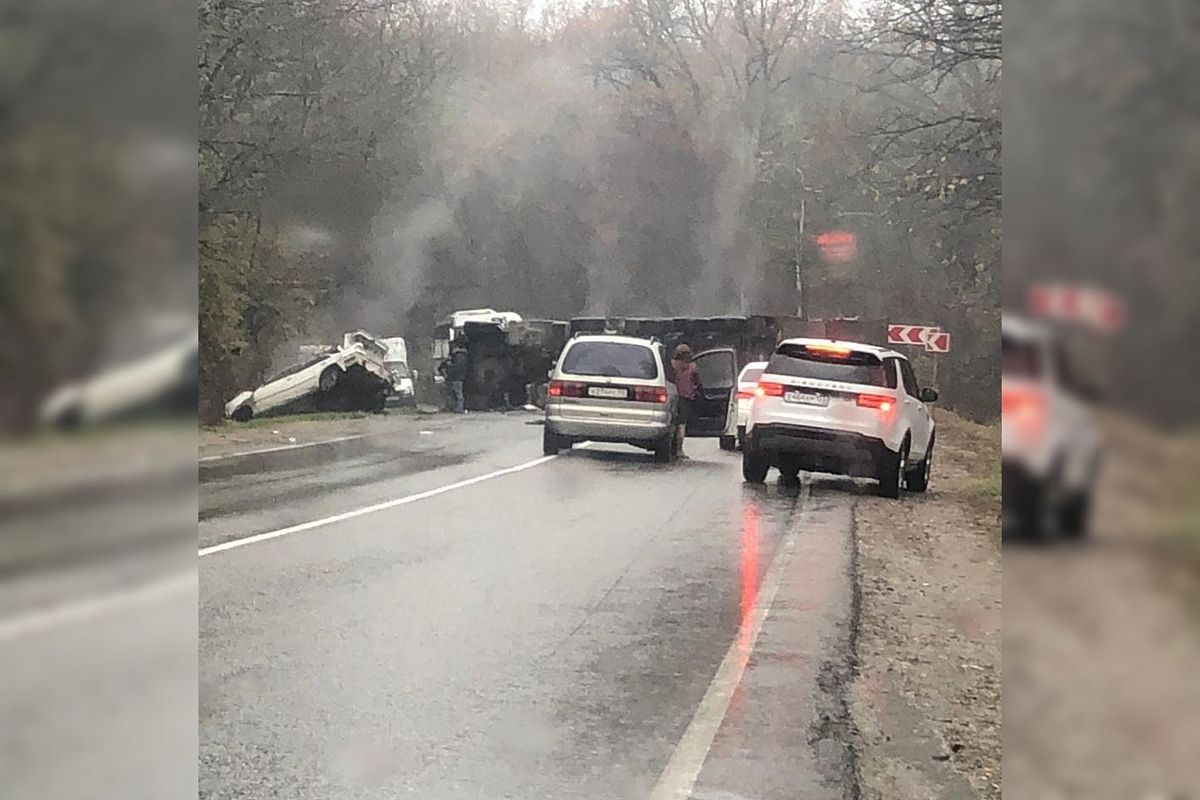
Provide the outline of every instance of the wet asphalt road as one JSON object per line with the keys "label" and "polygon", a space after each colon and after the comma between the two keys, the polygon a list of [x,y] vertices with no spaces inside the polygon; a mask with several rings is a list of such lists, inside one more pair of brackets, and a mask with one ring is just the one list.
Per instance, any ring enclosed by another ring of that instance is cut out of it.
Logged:
{"label": "wet asphalt road", "polygon": [[[542,460],[539,429],[526,414],[399,422],[396,432],[331,445],[201,464],[200,501],[200,796],[207,798],[708,798],[841,798],[851,795],[840,695],[852,628],[851,552],[853,485],[742,487],[738,455],[720,452],[714,440],[688,442],[692,459],[670,468],[633,449],[598,445]],[[224,550],[205,549],[329,517],[336,521]],[[357,510],[417,495],[417,499],[355,516]]]}

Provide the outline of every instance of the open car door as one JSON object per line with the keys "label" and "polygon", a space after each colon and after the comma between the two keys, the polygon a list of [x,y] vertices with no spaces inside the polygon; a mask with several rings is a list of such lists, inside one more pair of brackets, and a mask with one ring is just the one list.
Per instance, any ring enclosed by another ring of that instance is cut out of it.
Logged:
{"label": "open car door", "polygon": [[695,402],[687,428],[687,437],[717,437],[723,435],[732,406],[736,387],[737,366],[736,353],[732,348],[706,350],[693,358],[697,368],[702,386],[702,397]]}

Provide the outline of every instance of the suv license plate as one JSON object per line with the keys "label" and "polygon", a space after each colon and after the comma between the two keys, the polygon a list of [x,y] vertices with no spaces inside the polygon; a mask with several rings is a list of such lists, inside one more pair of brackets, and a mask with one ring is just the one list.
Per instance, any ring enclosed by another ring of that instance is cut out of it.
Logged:
{"label": "suv license plate", "polygon": [[628,399],[628,390],[621,388],[616,388],[592,386],[588,388],[588,395],[592,397],[611,399]]}
{"label": "suv license plate", "polygon": [[785,393],[784,398],[785,402],[817,406],[827,406],[829,402],[829,395],[793,391]]}

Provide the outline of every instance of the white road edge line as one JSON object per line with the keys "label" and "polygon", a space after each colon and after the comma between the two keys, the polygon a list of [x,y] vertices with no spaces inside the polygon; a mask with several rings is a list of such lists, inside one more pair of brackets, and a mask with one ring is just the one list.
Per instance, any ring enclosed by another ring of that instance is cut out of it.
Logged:
{"label": "white road edge line", "polygon": [[[416,502],[500,477],[525,471],[555,459],[557,455],[548,455],[517,465],[436,488],[327,517],[271,531],[232,540],[200,549],[198,556],[202,557],[264,541],[325,526],[346,520]],[[577,450],[590,446],[589,441],[576,446]]]}
{"label": "white road edge line", "polygon": [[793,520],[762,581],[756,596],[753,612],[737,633],[685,731],[650,795],[648,800],[686,800],[690,797],[713,742],[743,675],[763,624],[769,613],[779,587],[784,566],[789,559],[799,522],[807,510],[807,503],[811,490],[810,485],[805,482],[800,499],[800,517]]}
{"label": "white road edge line", "polygon": [[358,434],[311,442],[285,445],[274,447],[216,455],[202,457],[198,459],[199,463],[210,462],[290,450],[329,444],[365,438],[366,434]]}
{"label": "white road edge line", "polygon": [[193,570],[187,570],[149,583],[71,603],[28,612],[6,619],[0,617],[0,643],[65,625],[79,622],[143,605],[191,589],[194,593],[198,588],[197,573]]}

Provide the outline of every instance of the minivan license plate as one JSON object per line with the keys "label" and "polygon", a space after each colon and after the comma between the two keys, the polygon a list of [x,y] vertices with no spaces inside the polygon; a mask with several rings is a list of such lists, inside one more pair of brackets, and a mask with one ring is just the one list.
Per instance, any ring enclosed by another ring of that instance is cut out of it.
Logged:
{"label": "minivan license plate", "polygon": [[629,391],[623,388],[617,388],[592,386],[588,388],[588,395],[592,397],[611,399],[627,399]]}
{"label": "minivan license plate", "polygon": [[793,391],[785,393],[784,398],[786,402],[793,403],[817,406],[827,406],[829,402],[829,395]]}

